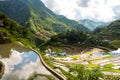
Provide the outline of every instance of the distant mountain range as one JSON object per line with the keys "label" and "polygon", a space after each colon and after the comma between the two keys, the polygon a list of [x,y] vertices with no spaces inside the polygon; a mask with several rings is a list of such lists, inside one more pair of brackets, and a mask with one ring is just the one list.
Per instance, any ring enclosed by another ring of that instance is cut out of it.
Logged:
{"label": "distant mountain range", "polygon": [[27,27],[31,29],[31,31],[39,36],[44,37],[42,38],[47,38],[56,33],[57,32],[63,32],[69,30],[78,30],[89,31],[89,29],[85,27],[81,24],[76,21],[67,19],[67,18],[61,15],[58,15],[54,13],[50,10],[43,4],[41,0],[8,0],[4,1],[0,1],[0,13],[4,13],[5,14],[16,21],[20,24]]}
{"label": "distant mountain range", "polygon": [[96,22],[92,20],[86,19],[83,20],[79,20],[78,22],[83,25],[87,28],[91,30],[92,31],[96,28],[101,27],[99,28],[105,27],[110,23],[100,22]]}

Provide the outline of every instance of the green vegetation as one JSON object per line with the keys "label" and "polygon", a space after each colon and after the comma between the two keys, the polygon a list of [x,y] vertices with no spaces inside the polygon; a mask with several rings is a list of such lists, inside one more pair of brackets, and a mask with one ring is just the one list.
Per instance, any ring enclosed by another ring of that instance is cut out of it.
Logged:
{"label": "green vegetation", "polygon": [[106,55],[106,58],[114,58],[114,57],[110,55]]}
{"label": "green vegetation", "polygon": [[76,65],[75,65],[70,68],[70,72],[72,72],[76,73],[77,76],[73,79],[68,79],[71,80],[99,80],[99,78],[103,78],[103,74],[101,72],[99,68],[94,68],[91,70],[90,70],[84,67],[86,66],[79,64],[78,64]]}
{"label": "green vegetation", "polygon": [[29,45],[33,46],[33,43],[35,46],[39,46],[41,43],[45,42],[44,41],[32,33],[31,33],[30,29],[22,26],[18,24],[16,24],[18,23],[14,21],[9,18],[5,15],[4,14],[0,14],[0,42],[1,44],[10,42],[14,41],[12,42],[19,41],[27,45],[29,44]]}
{"label": "green vegetation", "polygon": [[0,14],[1,25],[2,25],[0,28],[3,28],[7,30],[9,34],[10,33],[12,35],[16,35],[13,37],[18,38],[29,38],[29,34],[30,34],[29,30],[26,28],[21,26],[14,21],[10,19],[6,16],[4,14]]}
{"label": "green vegetation", "polygon": [[79,23],[83,24],[83,25],[92,31],[97,28],[102,28],[108,25],[110,23],[101,22],[97,22],[87,19],[83,19],[85,20],[80,20]]}
{"label": "green vegetation", "polygon": [[[110,75],[112,76],[104,75],[101,71],[101,69],[97,66],[99,65],[93,65],[95,64],[91,65],[90,66],[90,67],[87,66],[86,68],[84,65],[80,64],[76,64],[74,65],[70,66],[72,67],[68,66],[70,67],[70,71],[68,72],[63,71],[65,70],[60,69],[62,72],[67,78],[67,80],[119,80],[120,78],[119,76],[114,76]],[[93,69],[88,69],[91,68]],[[117,73],[117,70],[116,71]]]}
{"label": "green vegetation", "polygon": [[[111,40],[119,40],[120,38],[119,34],[120,36],[120,20],[117,20],[111,23],[111,24],[104,28],[100,30],[99,35],[99,36],[103,36],[105,38],[103,39]],[[115,41],[115,42],[116,42],[117,41]]]}
{"label": "green vegetation", "polygon": [[115,65],[111,63],[106,65],[105,64],[104,68],[111,68]]}
{"label": "green vegetation", "polygon": [[90,54],[90,55],[94,53],[90,52],[87,52],[86,54]]}
{"label": "green vegetation", "polygon": [[107,42],[109,42],[111,44],[114,49],[116,49],[120,47],[120,20],[116,20],[116,21],[111,22],[111,24],[110,24],[106,27],[102,28],[98,28],[93,31],[93,33],[97,35],[98,36],[102,36],[104,41]]}
{"label": "green vegetation", "polygon": [[120,70],[119,69],[115,69],[111,68],[115,65],[111,63],[106,65],[105,64],[104,68],[101,69],[101,71],[105,71],[114,72],[120,73]]}
{"label": "green vegetation", "polygon": [[103,71],[114,72],[120,73],[120,70],[118,69],[108,68],[104,68],[100,70]]}
{"label": "green vegetation", "polygon": [[0,44],[9,43],[11,42],[11,40],[5,32],[1,31],[0,32]]}
{"label": "green vegetation", "polygon": [[[0,5],[2,5],[0,8],[0,12],[4,13],[7,15],[6,17],[5,15],[4,14],[0,14],[0,44],[12,42],[16,41],[20,41],[22,43],[26,46],[31,47],[36,49],[36,47],[39,48],[40,46],[41,45],[41,50],[44,49],[45,51],[46,47],[47,47],[51,46],[56,49],[56,52],[62,52],[62,50],[58,48],[58,46],[71,45],[69,46],[76,45],[81,46],[86,48],[93,47],[101,46],[113,48],[117,48],[120,47],[120,20],[115,21],[105,28],[97,28],[93,33],[87,33],[90,31],[82,25],[77,22],[73,20],[70,20],[63,16],[54,14],[54,13],[47,8],[45,6],[41,1],[42,0],[6,0],[8,1],[4,1],[0,2]],[[119,77],[113,77],[109,76],[109,77],[104,76],[96,64],[90,64],[86,67],[82,65],[77,64],[70,67],[70,72],[61,71],[67,76],[68,80],[100,80],[100,78],[107,80],[115,80],[120,79]],[[115,65],[111,64],[107,64],[102,70],[103,71],[120,72],[120,70],[114,69],[111,68]],[[53,78],[49,76],[41,74],[33,74],[29,79],[29,80],[33,80],[35,77],[40,76],[45,76],[51,80],[53,80]],[[53,66],[51,62],[53,60],[44,57],[44,53],[42,53],[44,59],[49,66],[53,68],[55,68],[57,67]],[[51,36],[53,36],[50,40],[45,43],[44,42],[44,40],[48,40]],[[76,60],[76,59],[80,57],[76,56],[73,56],[72,58]],[[91,63],[92,59],[87,62]],[[0,69],[2,69],[1,64],[0,62]],[[88,52],[87,54],[91,54],[93,53]],[[90,70],[86,68],[88,68],[93,68]],[[9,19],[12,18],[13,19],[16,21]],[[111,58],[111,56],[106,57],[109,58],[107,57]],[[74,75],[70,74],[72,73],[76,75]],[[108,40],[112,40],[111,42]],[[105,53],[105,55],[107,54],[109,53]],[[59,33],[56,35],[54,34]],[[44,43],[43,45],[40,44]],[[75,48],[70,48],[73,49]],[[7,16],[9,16],[9,18]]]}
{"label": "green vegetation", "polygon": [[1,27],[0,27],[2,32],[3,29],[5,29],[4,32],[6,29],[7,32],[5,33],[8,33],[12,35],[14,35],[15,38],[29,38],[29,34],[30,34],[29,30],[26,28],[21,26],[14,21],[10,19],[5,15],[4,14],[0,14],[0,18],[1,24],[0,22]]}
{"label": "green vegetation", "polygon": [[2,1],[1,0],[0,5],[3,5],[0,8],[0,12],[3,13],[4,13],[8,16],[16,21],[20,24],[29,28],[32,32],[33,33],[41,37],[43,38],[41,39],[47,39],[49,38],[57,32],[65,32],[65,31],[74,29],[75,30],[79,30],[90,31],[82,25],[80,24],[76,21],[67,19],[66,17],[59,15],[57,15],[50,10],[43,4],[41,0],[5,0],[7,1]]}
{"label": "green vegetation", "polygon": [[88,67],[86,68],[95,68],[99,66],[100,65],[94,64],[90,64],[86,66]]}
{"label": "green vegetation", "polygon": [[[59,33],[59,34],[54,36],[45,44],[43,45],[46,46],[51,45],[49,46],[53,45],[51,46],[56,46],[71,45],[79,45],[83,47],[88,47],[86,48],[90,47],[101,46],[110,47],[112,46],[108,43],[103,41],[101,37],[93,35],[94,34],[87,33],[82,31],[78,31],[72,30],[73,31],[68,31],[63,33]],[[41,49],[43,47],[42,45]]]}
{"label": "green vegetation", "polygon": [[120,76],[106,76],[105,75],[104,80],[119,80],[120,78]]}
{"label": "green vegetation", "polygon": [[94,34],[98,34],[96,35],[100,34],[100,32],[105,28],[101,28],[97,27],[99,28],[95,28],[92,33]]}
{"label": "green vegetation", "polygon": [[110,43],[116,48],[120,47],[120,40],[114,40]]}
{"label": "green vegetation", "polygon": [[33,80],[38,77],[40,76],[41,77],[45,77],[50,80],[55,80],[52,76],[43,74],[34,74],[27,79],[29,80]]}
{"label": "green vegetation", "polygon": [[74,56],[70,57],[74,59],[72,60],[76,60],[80,58],[80,56],[76,55]]}
{"label": "green vegetation", "polygon": [[103,55],[109,55],[109,52],[104,52]]}

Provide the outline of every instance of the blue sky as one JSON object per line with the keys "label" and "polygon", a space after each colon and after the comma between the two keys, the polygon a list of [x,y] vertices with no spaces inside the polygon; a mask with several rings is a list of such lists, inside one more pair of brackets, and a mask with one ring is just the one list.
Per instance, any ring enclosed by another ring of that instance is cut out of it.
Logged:
{"label": "blue sky", "polygon": [[70,19],[78,20],[83,19],[89,19],[97,21],[102,21],[106,22],[111,21],[118,19],[120,19],[120,0],[42,0],[43,3],[50,9],[54,12],[58,14],[63,15]]}

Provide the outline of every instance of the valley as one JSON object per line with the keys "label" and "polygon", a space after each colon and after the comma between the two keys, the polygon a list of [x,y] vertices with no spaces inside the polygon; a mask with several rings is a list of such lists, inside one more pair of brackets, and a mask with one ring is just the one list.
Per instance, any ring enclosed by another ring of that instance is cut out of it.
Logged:
{"label": "valley", "polygon": [[[117,19],[107,22],[103,17],[103,21],[96,20],[100,18],[92,19],[81,19],[85,16],[80,14],[82,18],[77,20],[68,19],[65,15],[60,15],[49,9],[48,5],[43,3],[42,0],[0,0],[0,80],[120,80],[120,20]],[[76,13],[74,16],[78,14]],[[68,13],[71,14],[73,13]]]}
{"label": "valley", "polygon": [[[82,52],[76,54],[72,54],[72,55],[67,52],[63,52],[59,53],[56,52],[51,50],[51,49],[46,50],[46,54],[45,56],[46,58],[50,58],[51,61],[55,68],[55,70],[62,74],[69,73],[71,68],[71,66],[76,65],[76,64],[79,65],[84,65],[86,69],[87,68],[89,70],[99,67],[101,72],[105,75],[108,76],[120,76],[120,64],[119,62],[120,58],[120,54],[119,49],[115,51],[106,52],[105,50],[98,48],[92,48],[94,49],[90,49],[86,51],[82,51]],[[72,73],[70,74],[74,76],[76,76],[72,74]],[[62,54],[67,53],[64,55]],[[65,72],[63,72],[64,70]]]}

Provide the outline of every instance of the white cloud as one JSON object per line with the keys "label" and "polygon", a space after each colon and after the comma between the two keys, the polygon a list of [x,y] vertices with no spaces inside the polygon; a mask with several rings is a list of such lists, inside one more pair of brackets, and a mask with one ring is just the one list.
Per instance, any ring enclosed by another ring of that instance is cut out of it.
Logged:
{"label": "white cloud", "polygon": [[115,14],[114,18],[116,19],[120,19],[120,6],[115,6],[114,8],[113,6],[114,14]]}
{"label": "white cloud", "polygon": [[120,0],[42,0],[48,8],[52,10],[53,11],[58,14],[63,15],[71,19],[79,20],[82,19],[91,19],[99,21],[111,21],[115,19],[119,19],[115,17],[119,17],[118,13],[119,15],[120,13],[117,8],[118,8],[118,5],[120,8]]}

